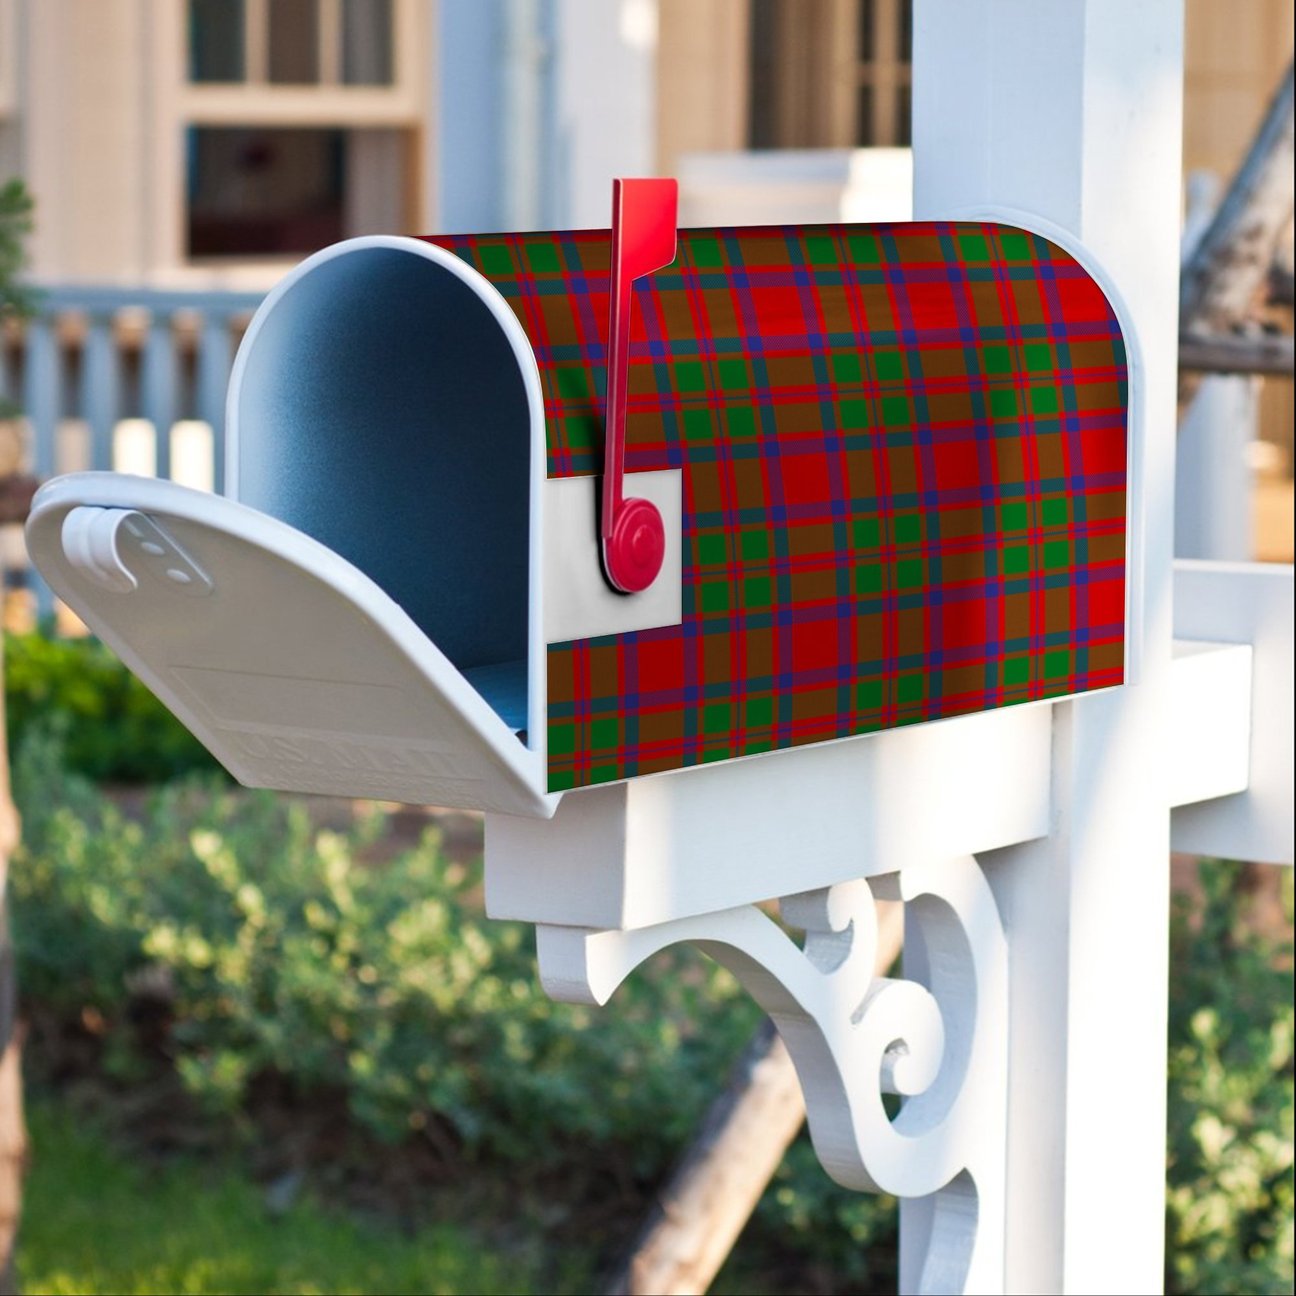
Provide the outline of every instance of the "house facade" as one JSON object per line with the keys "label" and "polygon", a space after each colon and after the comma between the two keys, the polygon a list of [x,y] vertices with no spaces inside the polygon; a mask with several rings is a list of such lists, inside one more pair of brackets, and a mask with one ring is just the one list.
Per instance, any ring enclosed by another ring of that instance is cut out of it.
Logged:
{"label": "house facade", "polygon": [[[578,226],[605,222],[610,175],[677,172],[688,155],[906,146],[909,136],[911,0],[0,0],[0,174],[23,174],[40,204],[31,265],[39,281],[263,288],[306,251],[339,238],[372,232]],[[1186,170],[1233,168],[1292,49],[1292,12],[1285,0],[1248,0],[1246,23],[1218,0],[1188,0]]]}

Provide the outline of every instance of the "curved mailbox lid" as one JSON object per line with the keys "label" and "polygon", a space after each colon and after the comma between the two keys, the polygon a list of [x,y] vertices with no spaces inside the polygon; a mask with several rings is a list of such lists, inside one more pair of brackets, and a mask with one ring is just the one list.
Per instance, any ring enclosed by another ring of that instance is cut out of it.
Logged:
{"label": "curved mailbox lid", "polygon": [[444,655],[379,587],[348,562],[300,532],[246,506],[164,482],[104,472],[63,476],[37,493],[27,530],[30,553],[56,593],[137,673],[242,783],[288,791],[364,796],[549,817],[558,800],[544,791],[544,751],[528,748]]}

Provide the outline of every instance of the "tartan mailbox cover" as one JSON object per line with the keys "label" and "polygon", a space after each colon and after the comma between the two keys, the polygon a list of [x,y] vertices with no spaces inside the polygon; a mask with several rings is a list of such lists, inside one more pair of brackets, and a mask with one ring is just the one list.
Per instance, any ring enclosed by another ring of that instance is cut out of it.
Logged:
{"label": "tartan mailbox cover", "polygon": [[1121,684],[1125,649],[1127,364],[1118,320],[1100,286],[1071,255],[1042,236],[995,223],[911,223],[681,230],[674,261],[633,283],[625,428],[626,484],[664,482],[668,564],[648,594],[613,594],[599,576],[593,483],[602,472],[609,333],[609,231],[353,240],[311,258],[263,305],[241,349],[231,386],[229,478],[238,503],[141,480],[89,473],[52,482],[38,497],[28,535],[35,560],[52,585],[245,783],[547,815],[573,789]]}
{"label": "tartan mailbox cover", "polygon": [[[684,479],[682,619],[677,626],[550,644],[547,655],[549,784],[555,791],[1119,684],[1124,662],[1127,376],[1121,330],[1101,289],[1074,259],[1044,237],[994,224],[890,224],[682,230],[675,263],[636,285],[626,462],[632,471],[680,467]],[[537,357],[544,397],[550,477],[600,472],[607,327],[608,234],[591,232],[438,239],[496,286],[519,318]]]}

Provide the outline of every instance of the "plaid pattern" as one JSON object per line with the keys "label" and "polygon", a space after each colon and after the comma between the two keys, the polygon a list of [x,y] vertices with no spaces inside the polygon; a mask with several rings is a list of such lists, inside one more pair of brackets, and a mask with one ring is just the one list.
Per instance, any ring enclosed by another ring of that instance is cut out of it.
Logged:
{"label": "plaid pattern", "polygon": [[[634,286],[627,436],[628,470],[682,468],[684,500],[683,624],[675,627],[550,645],[548,652],[549,778],[556,791],[1118,684],[1124,672],[1127,363],[1118,323],[1102,292],[1071,256],[1041,237],[997,224],[925,224],[682,230],[675,263]],[[609,232],[438,237],[501,290],[532,342],[541,374],[548,431],[548,475],[558,477],[600,472],[608,310]]]}

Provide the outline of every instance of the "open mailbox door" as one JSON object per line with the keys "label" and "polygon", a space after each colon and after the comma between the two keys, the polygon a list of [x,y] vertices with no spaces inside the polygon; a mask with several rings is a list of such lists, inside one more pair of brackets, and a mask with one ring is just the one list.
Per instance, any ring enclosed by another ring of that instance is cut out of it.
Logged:
{"label": "open mailbox door", "polygon": [[320,543],[269,516],[239,504],[163,482],[103,472],[64,477],[42,492],[29,524],[28,539],[35,560],[55,591],[183,721],[241,783],[290,791],[341,794],[546,816],[555,802],[543,789],[543,757],[525,744],[524,698],[492,691],[489,666],[473,684],[373,580]]}
{"label": "open mailbox door", "polygon": [[326,249],[303,262],[264,300],[245,336],[231,377],[228,420],[229,474],[237,502],[149,479],[109,473],[76,474],[51,481],[36,496],[28,526],[28,552],[55,592],[136,672],[239,780],[253,786],[548,816],[557,803],[546,791],[540,545],[544,425],[535,359],[515,317],[494,289],[454,254],[413,239],[373,237]]}

